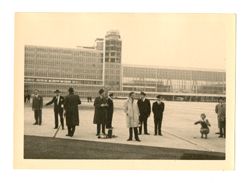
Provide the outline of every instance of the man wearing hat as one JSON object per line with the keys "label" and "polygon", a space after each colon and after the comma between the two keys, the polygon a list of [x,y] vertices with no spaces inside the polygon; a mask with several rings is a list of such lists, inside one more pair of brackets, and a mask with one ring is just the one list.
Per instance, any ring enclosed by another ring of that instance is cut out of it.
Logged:
{"label": "man wearing hat", "polygon": [[58,89],[54,92],[55,94],[55,95],[50,102],[49,102],[45,104],[46,106],[50,105],[54,103],[54,113],[55,121],[55,125],[54,129],[57,129],[58,127],[58,115],[60,116],[60,120],[62,128],[63,130],[64,128],[64,124],[63,111],[64,97],[60,96],[60,92]]}
{"label": "man wearing hat", "polygon": [[139,128],[139,134],[142,134],[142,124],[144,127],[144,134],[147,135],[151,135],[148,133],[147,124],[147,120],[150,115],[151,111],[151,106],[150,101],[146,98],[146,94],[143,92],[140,93],[141,97],[138,101],[137,104],[138,102],[139,114],[140,112],[139,120],[141,124],[141,126]]}
{"label": "man wearing hat", "polygon": [[95,124],[97,124],[97,134],[95,134],[99,137],[97,138],[101,138],[101,133],[100,135],[101,128],[102,130],[103,135],[106,135],[105,130],[105,126],[107,122],[107,115],[108,103],[106,95],[105,97],[105,93],[104,89],[100,89],[99,92],[99,96],[95,98],[94,104],[95,110],[93,122]]}
{"label": "man wearing hat", "polygon": [[155,135],[157,135],[157,134],[161,136],[162,136],[161,130],[163,115],[165,105],[164,104],[162,101],[162,99],[160,95],[158,95],[156,100],[153,104],[152,109],[154,116],[154,123],[155,127],[154,125]]}
{"label": "man wearing hat", "polygon": [[65,136],[68,136],[73,137],[75,130],[75,126],[79,126],[79,116],[78,105],[81,104],[81,101],[79,96],[75,94],[74,95],[74,90],[73,88],[69,88],[68,93],[69,91],[69,95],[66,96],[64,100],[64,107],[65,111],[66,123],[68,130],[68,134]]}

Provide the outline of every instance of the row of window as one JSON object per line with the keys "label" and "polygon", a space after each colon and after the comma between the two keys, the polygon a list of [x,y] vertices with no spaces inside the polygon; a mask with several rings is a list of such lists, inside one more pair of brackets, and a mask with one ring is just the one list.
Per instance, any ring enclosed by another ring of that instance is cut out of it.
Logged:
{"label": "row of window", "polygon": [[105,58],[105,62],[118,63],[122,62],[121,61],[120,58]]}
{"label": "row of window", "polygon": [[102,53],[98,51],[99,52],[90,51],[92,52],[86,51],[82,51],[78,50],[67,52],[55,52],[51,50],[47,51],[40,51],[34,50],[32,51],[25,51],[25,56],[30,57],[35,57],[33,56],[40,57],[81,57],[85,56],[94,57],[102,57],[103,55]]}
{"label": "row of window", "polygon": [[111,56],[115,56],[120,57],[121,55],[121,53],[119,52],[106,52],[105,55],[106,57]]}
{"label": "row of window", "polygon": [[119,40],[106,40],[105,44],[108,45],[113,44],[111,45],[116,45],[121,46],[121,41]]}
{"label": "row of window", "polygon": [[66,83],[70,84],[68,83],[77,84],[82,84],[97,85],[102,85],[102,81],[97,81],[81,80],[68,80],[52,79],[36,78],[25,78],[25,80],[23,81],[27,82],[31,82],[46,83]]}
{"label": "row of window", "polygon": [[139,69],[129,68],[123,67],[123,71],[124,77],[146,78],[151,78],[170,79],[174,79],[197,80],[205,80],[210,81],[208,80],[215,81],[225,81],[226,73],[224,72],[220,72],[192,71],[172,70],[161,70],[151,69],[153,70],[147,69]]}

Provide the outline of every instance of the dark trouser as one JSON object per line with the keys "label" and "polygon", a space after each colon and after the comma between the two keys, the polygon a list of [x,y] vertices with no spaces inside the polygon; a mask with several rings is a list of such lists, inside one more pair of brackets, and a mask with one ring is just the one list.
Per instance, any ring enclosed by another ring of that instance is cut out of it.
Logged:
{"label": "dark trouser", "polygon": [[41,125],[42,123],[42,110],[41,109],[39,110],[34,110],[35,123]]}
{"label": "dark trouser", "polygon": [[221,138],[222,136],[226,137],[226,133],[225,122],[220,122],[220,126],[219,131]]}
{"label": "dark trouser", "polygon": [[162,119],[154,119],[154,123],[155,127],[154,129],[155,131],[156,136],[158,132],[159,135],[161,135],[161,129],[162,123]]}
{"label": "dark trouser", "polygon": [[75,126],[67,126],[68,128],[68,135],[72,137],[74,134],[75,130]]}
{"label": "dark trouser", "polygon": [[129,139],[132,140],[133,138],[133,130],[134,128],[134,133],[136,141],[137,140],[139,140],[137,127],[132,128],[131,126],[129,129]]}
{"label": "dark trouser", "polygon": [[60,116],[60,120],[62,128],[64,128],[64,121],[63,114],[63,110],[54,110],[55,120],[55,128],[58,128],[58,114]]}
{"label": "dark trouser", "polygon": [[139,133],[142,134],[142,126],[144,126],[144,134],[147,134],[148,133],[147,128],[147,119],[149,118],[145,117],[142,117],[144,118],[140,117],[140,121],[141,125],[139,128]]}
{"label": "dark trouser", "polygon": [[110,138],[112,138],[112,119],[110,119],[107,121],[106,128],[108,129],[108,133],[107,137]]}
{"label": "dark trouser", "polygon": [[105,124],[101,123],[97,124],[97,134],[100,135],[100,131],[102,128],[102,133],[105,134]]}

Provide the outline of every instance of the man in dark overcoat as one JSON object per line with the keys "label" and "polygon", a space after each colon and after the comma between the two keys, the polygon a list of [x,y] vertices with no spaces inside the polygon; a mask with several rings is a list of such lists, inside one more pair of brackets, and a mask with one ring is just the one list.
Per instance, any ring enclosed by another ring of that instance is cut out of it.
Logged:
{"label": "man in dark overcoat", "polygon": [[217,104],[215,108],[215,112],[217,113],[218,124],[219,132],[219,138],[226,137],[226,105],[223,98],[221,96],[219,99],[219,104]]}
{"label": "man in dark overcoat", "polygon": [[113,129],[112,125],[113,113],[114,109],[113,100],[113,93],[110,93],[107,100],[108,105],[107,112],[107,121],[106,128],[108,129],[108,133],[107,138],[112,138],[112,133]]}
{"label": "man in dark overcoat", "polygon": [[152,109],[154,116],[154,126],[155,134],[156,136],[158,132],[158,135],[162,136],[161,130],[163,115],[164,110],[165,106],[160,95],[159,94],[156,98],[158,99],[153,103]]}
{"label": "man in dark overcoat", "polygon": [[102,132],[104,136],[105,134],[105,126],[107,122],[107,107],[108,109],[107,97],[105,95],[105,91],[102,89],[100,89],[99,92],[99,96],[95,98],[94,104],[95,110],[93,122],[95,124],[97,124],[97,134],[95,134],[99,137],[97,138],[101,138],[100,131],[102,128]]}
{"label": "man in dark overcoat", "polygon": [[81,101],[79,96],[75,94],[74,95],[74,90],[73,88],[69,88],[69,95],[66,96],[64,100],[64,106],[66,119],[66,123],[68,130],[68,134],[65,136],[70,136],[71,138],[74,134],[75,130],[75,126],[79,126],[79,116],[78,105],[81,104]]}
{"label": "man in dark overcoat", "polygon": [[60,95],[60,91],[58,90],[54,91],[55,95],[50,102],[46,103],[45,105],[47,106],[53,104],[54,104],[54,113],[55,121],[55,125],[54,129],[57,129],[58,127],[58,115],[59,115],[62,128],[63,130],[64,128],[64,124],[63,111],[64,97]]}
{"label": "man in dark overcoat", "polygon": [[38,91],[37,88],[34,92],[34,94],[32,102],[32,110],[34,111],[35,123],[32,125],[41,125],[42,123],[42,115],[43,101],[43,97],[38,94]]}
{"label": "man in dark overcoat", "polygon": [[139,128],[139,134],[142,134],[142,126],[144,126],[144,134],[149,135],[151,134],[148,133],[147,124],[147,120],[150,115],[151,111],[151,106],[150,101],[146,98],[146,94],[143,92],[140,93],[141,97],[138,101],[137,104],[138,102],[139,114],[140,112],[139,118],[140,124],[141,124]]}

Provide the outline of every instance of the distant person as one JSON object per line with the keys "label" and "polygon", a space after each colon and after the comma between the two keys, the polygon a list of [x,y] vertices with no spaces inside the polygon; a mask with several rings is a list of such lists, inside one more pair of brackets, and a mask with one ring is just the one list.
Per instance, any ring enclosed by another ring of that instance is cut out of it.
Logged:
{"label": "distant person", "polygon": [[142,126],[144,126],[144,134],[147,135],[151,135],[148,132],[147,126],[147,122],[148,118],[149,117],[151,112],[151,108],[150,101],[146,98],[146,94],[143,92],[140,93],[141,96],[137,103],[138,103],[139,111],[140,114],[139,119],[141,126],[139,128],[139,134],[142,134]]}
{"label": "distant person", "polygon": [[209,131],[209,126],[211,126],[208,120],[207,118],[206,120],[206,116],[203,112],[201,115],[201,119],[193,124],[196,124],[194,125],[200,124],[201,126],[200,130],[201,136],[201,138],[203,138],[207,139],[207,134],[208,136],[210,129]]}
{"label": "distant person", "polygon": [[32,110],[34,111],[35,123],[32,125],[41,125],[42,123],[42,115],[43,101],[43,97],[38,94],[39,91],[36,89],[34,92],[34,94],[32,102]]}
{"label": "distant person", "polygon": [[138,129],[137,129],[139,125],[139,110],[138,105],[134,98],[135,97],[135,93],[134,92],[130,92],[129,95],[129,97],[124,104],[124,111],[126,114],[127,127],[129,128],[129,137],[127,141],[132,141],[133,137],[133,130],[134,132],[135,140],[139,142],[140,142],[140,140],[138,134]]}
{"label": "distant person", "polygon": [[107,122],[106,127],[108,130],[107,138],[112,138],[113,136],[113,128],[112,124],[113,114],[114,109],[113,98],[113,93],[110,93],[108,96],[107,102],[108,106],[107,111]]}
{"label": "distant person", "polygon": [[157,135],[157,134],[161,136],[162,136],[161,128],[162,124],[163,114],[165,106],[160,95],[159,94],[156,98],[158,99],[153,103],[152,109],[154,116],[154,125],[155,135]]}
{"label": "distant person", "polygon": [[107,107],[108,109],[107,96],[106,98],[104,89],[100,89],[99,92],[99,96],[95,98],[94,104],[95,110],[94,116],[93,123],[97,125],[97,132],[96,136],[98,136],[98,138],[101,138],[101,135],[100,132],[102,128],[102,134],[105,135],[106,135],[105,130],[105,126],[107,122]]}
{"label": "distant person", "polygon": [[27,94],[27,103],[31,103],[30,102],[31,95],[29,94]]}
{"label": "distant person", "polygon": [[57,129],[58,127],[58,115],[59,115],[62,128],[63,130],[64,128],[64,119],[63,115],[64,105],[63,107],[64,101],[64,97],[63,97],[59,94],[62,93],[58,90],[54,91],[55,95],[50,102],[46,103],[45,105],[47,106],[53,104],[54,104],[54,113],[55,121],[55,125],[54,129]]}
{"label": "distant person", "polygon": [[64,100],[64,106],[66,119],[66,123],[68,130],[68,134],[65,136],[68,136],[73,137],[75,130],[75,126],[79,126],[79,116],[78,105],[81,104],[81,101],[79,96],[75,94],[74,95],[74,90],[73,88],[69,88],[68,93],[69,91],[69,95],[66,96]]}
{"label": "distant person", "polygon": [[215,108],[215,112],[217,113],[218,124],[219,132],[219,138],[223,138],[224,137],[225,139],[226,135],[226,105],[222,97],[220,97],[219,100],[219,104],[217,104]]}

